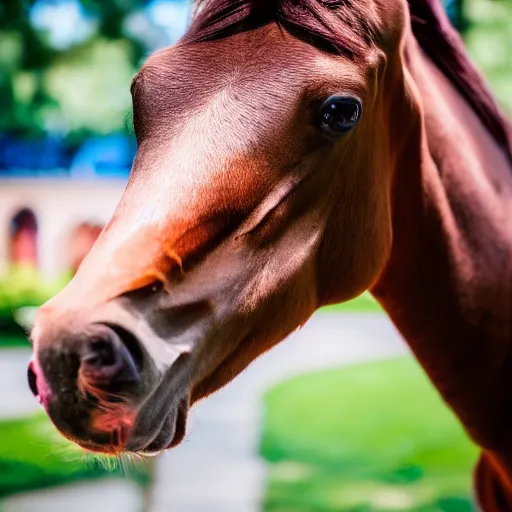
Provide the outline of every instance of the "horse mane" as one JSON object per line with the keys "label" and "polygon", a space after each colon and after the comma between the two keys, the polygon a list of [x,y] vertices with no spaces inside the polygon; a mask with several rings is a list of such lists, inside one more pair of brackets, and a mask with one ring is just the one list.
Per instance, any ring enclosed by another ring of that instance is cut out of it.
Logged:
{"label": "horse mane", "polygon": [[[378,33],[372,17],[365,7],[365,3],[352,0],[196,0],[196,12],[189,29],[182,39],[183,43],[201,42],[223,38],[238,33],[251,30],[275,22],[294,36],[327,51],[344,55],[354,60],[361,58]],[[425,53],[450,81],[474,111],[512,163],[512,130],[499,108],[482,75],[468,57],[462,40],[451,24],[439,0],[408,0],[413,34]]]}
{"label": "horse mane", "polygon": [[373,19],[363,3],[350,0],[196,0],[196,14],[188,31],[182,39],[184,43],[208,41],[223,38],[238,33],[252,30],[270,23],[274,22],[294,36],[329,52],[342,54],[352,59],[363,58],[366,50],[375,37],[377,27],[373,25]]}
{"label": "horse mane", "polygon": [[468,57],[462,40],[458,33],[451,24],[439,0],[408,0],[410,9],[412,30],[416,39],[423,50],[431,60],[444,74],[472,108],[488,131],[505,153],[512,164],[512,129],[499,108],[482,75]]}

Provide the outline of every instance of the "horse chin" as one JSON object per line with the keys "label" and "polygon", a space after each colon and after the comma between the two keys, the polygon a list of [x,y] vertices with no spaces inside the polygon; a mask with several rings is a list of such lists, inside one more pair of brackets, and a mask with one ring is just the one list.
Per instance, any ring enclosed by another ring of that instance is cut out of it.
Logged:
{"label": "horse chin", "polygon": [[167,448],[172,448],[180,444],[184,440],[186,433],[187,422],[188,414],[188,404],[184,400],[178,411],[178,415],[176,420],[175,431],[173,439],[171,443]]}
{"label": "horse chin", "polygon": [[[136,448],[128,448],[120,444],[107,444],[103,445],[79,440],[66,436],[71,441],[75,443],[87,452],[109,456],[117,456],[121,454],[134,454],[149,457],[156,456],[166,450],[178,446],[185,439],[188,412],[188,408],[185,403],[184,406],[180,406],[177,412],[176,416],[172,415],[168,417],[174,416],[173,423],[165,421],[159,430],[147,437],[147,442]],[[109,437],[120,436],[129,438],[129,432],[125,431],[122,435],[118,430]]]}
{"label": "horse chin", "polygon": [[174,425],[170,425],[165,422],[163,427],[150,444],[138,452],[142,455],[147,456],[155,456],[164,451],[178,446],[185,439],[188,413],[188,403],[186,400],[182,400],[178,408],[174,421]]}

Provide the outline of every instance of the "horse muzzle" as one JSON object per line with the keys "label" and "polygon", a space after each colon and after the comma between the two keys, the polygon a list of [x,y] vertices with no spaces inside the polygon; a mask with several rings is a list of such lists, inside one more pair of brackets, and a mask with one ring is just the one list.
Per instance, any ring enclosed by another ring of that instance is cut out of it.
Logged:
{"label": "horse muzzle", "polygon": [[28,381],[30,389],[39,401],[44,402],[52,393],[70,389],[72,381],[76,381],[77,391],[83,394],[89,393],[102,396],[121,396],[140,382],[143,363],[143,354],[141,349],[126,331],[102,324],[94,324],[86,328],[83,333],[73,334],[65,333],[58,344],[60,348],[56,350],[53,344],[45,348],[36,349],[36,356],[28,367]]}
{"label": "horse muzzle", "polygon": [[34,357],[28,368],[28,384],[33,394],[43,406],[53,423],[64,436],[86,449],[96,452],[111,453],[127,452],[150,453],[160,451],[180,442],[184,435],[188,408],[188,396],[186,368],[188,357],[180,358],[165,371],[158,369],[142,344],[132,332],[116,325],[104,323],[93,323],[80,328],[69,325],[60,328],[38,329],[34,342]]}

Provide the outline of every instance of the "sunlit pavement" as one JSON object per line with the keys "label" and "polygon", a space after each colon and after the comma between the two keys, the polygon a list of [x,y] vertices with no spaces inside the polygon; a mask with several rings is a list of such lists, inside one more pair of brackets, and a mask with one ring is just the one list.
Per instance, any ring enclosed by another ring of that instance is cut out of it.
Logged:
{"label": "sunlit pavement", "polygon": [[41,407],[30,392],[27,383],[27,368],[31,355],[29,348],[25,349],[3,349],[0,353],[0,417],[1,419],[27,416],[41,409]]}
{"label": "sunlit pavement", "polygon": [[127,480],[121,479],[104,479],[77,483],[67,486],[45,489],[33,492],[11,496],[1,502],[1,512],[140,512],[143,508],[143,498],[137,485]]}
{"label": "sunlit pavement", "polygon": [[[191,413],[187,438],[181,446],[157,459],[156,475],[150,501],[144,512],[255,512],[260,510],[260,503],[265,491],[266,467],[258,455],[262,418],[263,392],[272,386],[295,375],[320,369],[385,358],[408,352],[405,345],[388,319],[381,314],[338,314],[318,313],[299,331],[259,359],[224,389],[197,406]],[[107,480],[84,483],[14,496],[0,503],[3,512],[57,512],[64,511],[83,512],[140,512],[142,505],[141,493],[129,481]],[[29,356],[26,351],[6,351],[0,359],[0,384],[5,391],[0,395],[0,412],[10,417],[24,415],[37,409],[37,405],[27,389],[25,381],[25,366]]]}

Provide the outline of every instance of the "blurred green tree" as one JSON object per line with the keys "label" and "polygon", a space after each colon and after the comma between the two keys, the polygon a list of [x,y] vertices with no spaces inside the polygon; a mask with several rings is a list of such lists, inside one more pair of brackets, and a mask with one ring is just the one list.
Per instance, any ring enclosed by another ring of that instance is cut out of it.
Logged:
{"label": "blurred green tree", "polygon": [[452,18],[454,25],[457,29],[463,33],[467,28],[466,24],[466,20],[464,8],[464,0],[452,0]]}
{"label": "blurred green tree", "polygon": [[[105,86],[121,87],[126,89],[127,74],[131,75],[147,50],[143,42],[124,30],[128,16],[145,6],[147,0],[78,0],[81,7],[95,22],[94,30],[83,40],[64,48],[59,48],[54,45],[46,32],[35,26],[31,18],[31,10],[36,8],[37,0],[10,0],[0,5],[0,113],[0,133],[7,132],[26,137],[40,136],[49,129],[82,136],[90,133],[107,132],[122,125],[126,109],[129,105],[129,96],[125,93],[114,112],[112,120],[90,115],[85,121],[77,114],[77,104],[84,104],[87,91],[80,88],[80,84],[72,80],[64,87],[56,83],[56,76],[62,78],[81,77],[81,83],[89,87],[94,80]],[[85,80],[89,68],[89,75],[94,75],[91,80]],[[95,56],[94,63],[86,56],[91,54]],[[109,58],[108,66],[104,61],[103,55]],[[107,69],[110,82],[103,74]],[[62,103],[69,106],[62,111]]]}
{"label": "blurred green tree", "polygon": [[[0,57],[0,131],[11,131],[14,126],[16,130],[25,133],[40,129],[41,122],[40,115],[41,109],[50,99],[44,90],[42,78],[42,71],[47,68],[56,55],[56,51],[47,45],[39,36],[30,23],[28,13],[30,7],[33,2],[18,0],[13,0],[3,3],[0,7],[0,46],[2,50]],[[18,101],[15,84],[20,73],[30,73],[30,97],[25,101]]]}

